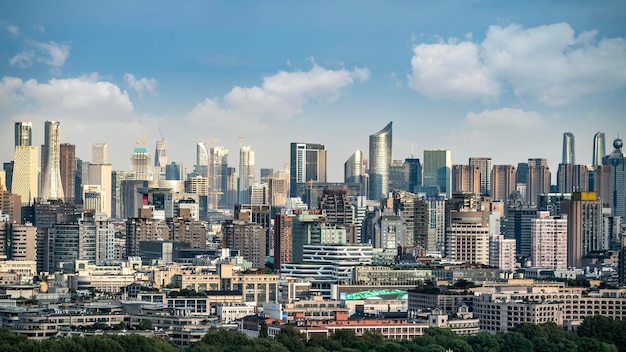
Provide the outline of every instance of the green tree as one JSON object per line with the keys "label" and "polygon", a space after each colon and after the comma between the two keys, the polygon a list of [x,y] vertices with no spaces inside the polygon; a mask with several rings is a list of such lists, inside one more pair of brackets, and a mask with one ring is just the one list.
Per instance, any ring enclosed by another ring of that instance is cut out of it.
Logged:
{"label": "green tree", "polygon": [[267,323],[265,321],[261,321],[260,326],[259,334],[259,338],[269,338],[269,331]]}
{"label": "green tree", "polygon": [[292,326],[288,325],[281,328],[281,331],[275,336],[275,340],[277,341],[285,347],[290,351],[295,352],[300,352],[304,350],[306,345],[306,339],[304,334],[300,333],[300,331]]}
{"label": "green tree", "polygon": [[139,324],[139,329],[144,330],[152,330],[153,326],[153,323],[151,319],[142,319],[140,325]]}

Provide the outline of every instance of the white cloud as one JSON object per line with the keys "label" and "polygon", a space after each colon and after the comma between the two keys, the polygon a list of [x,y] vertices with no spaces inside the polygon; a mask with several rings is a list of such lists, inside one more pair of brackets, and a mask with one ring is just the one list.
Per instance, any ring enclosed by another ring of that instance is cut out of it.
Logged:
{"label": "white cloud", "polygon": [[53,41],[43,42],[31,40],[27,40],[25,43],[26,46],[24,50],[10,59],[9,62],[12,66],[26,67],[30,66],[34,60],[44,63],[54,68],[59,68],[63,66],[70,55],[70,45],[66,43],[57,43]]}
{"label": "white cloud", "polygon": [[10,35],[14,37],[19,35],[20,33],[20,28],[14,25],[9,25],[11,24],[7,25],[6,24],[6,28]]}
{"label": "white cloud", "polygon": [[153,78],[147,78],[143,77],[137,79],[134,75],[129,73],[125,73],[124,78],[128,85],[132,88],[141,96],[142,96],[146,93],[154,94],[154,91],[157,85],[157,80]]}
{"label": "white cloud", "polygon": [[492,98],[502,93],[502,87],[510,86],[517,96],[534,96],[543,103],[549,105],[563,105],[584,96],[626,87],[626,41],[622,38],[598,38],[597,31],[582,32],[577,37],[574,31],[566,22],[550,25],[526,28],[516,24],[490,26],[484,40],[480,43],[467,39],[461,42],[453,38],[447,42],[440,41],[434,44],[422,44],[415,46],[408,86],[419,93],[430,97],[456,99],[479,98]]}
{"label": "white cloud", "polygon": [[309,71],[296,71],[292,72],[280,71],[274,75],[265,77],[261,86],[245,87],[236,86],[226,95],[222,98],[207,99],[196,105],[187,117],[195,121],[200,120],[238,128],[244,127],[253,128],[259,128],[277,121],[284,121],[301,112],[304,107],[309,101],[332,100],[339,96],[342,88],[352,85],[356,81],[366,81],[369,77],[369,70],[362,68],[356,68],[352,71],[344,69],[331,70],[315,64]]}
{"label": "white cloud", "polygon": [[75,114],[84,118],[101,117],[111,119],[115,117],[109,113],[122,114],[132,113],[133,107],[126,92],[121,90],[114,84],[99,80],[97,73],[88,76],[66,79],[51,79],[50,81],[41,83],[33,79],[25,81],[14,77],[4,77],[0,83],[0,91],[3,103],[0,111],[7,110],[65,115]]}
{"label": "white cloud", "polygon": [[12,66],[16,66],[22,68],[29,67],[32,63],[34,52],[32,51],[24,51],[17,54],[9,60],[9,62]]}
{"label": "white cloud", "polygon": [[473,112],[469,112],[466,117],[466,121],[473,127],[478,128],[515,130],[528,129],[536,129],[546,125],[546,120],[540,113],[533,111],[528,111],[512,108],[501,108],[503,109],[488,110],[488,109],[478,113]]}
{"label": "white cloud", "polygon": [[421,94],[433,98],[468,99],[482,97],[494,97],[498,95],[500,88],[498,82],[491,77],[488,69],[478,56],[479,46],[471,42],[459,42],[451,40],[446,43],[442,42],[434,44],[421,44],[413,47],[414,55],[411,61],[413,71],[409,78],[408,86]]}

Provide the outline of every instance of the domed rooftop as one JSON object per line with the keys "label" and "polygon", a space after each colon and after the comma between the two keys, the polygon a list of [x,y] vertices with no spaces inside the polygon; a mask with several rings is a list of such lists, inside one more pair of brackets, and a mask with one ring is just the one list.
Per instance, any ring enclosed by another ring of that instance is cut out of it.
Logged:
{"label": "domed rooftop", "polygon": [[614,140],[613,145],[615,149],[621,149],[623,147],[623,143],[622,139],[618,138]]}

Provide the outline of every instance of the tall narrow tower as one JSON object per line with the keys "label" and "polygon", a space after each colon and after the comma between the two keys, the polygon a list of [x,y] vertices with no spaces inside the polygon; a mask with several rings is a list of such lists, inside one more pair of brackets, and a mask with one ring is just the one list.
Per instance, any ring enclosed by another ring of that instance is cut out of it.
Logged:
{"label": "tall narrow tower", "polygon": [[154,179],[164,179],[166,172],[166,167],[168,162],[167,153],[167,141],[163,138],[156,141],[155,155],[154,162]]}
{"label": "tall narrow tower", "polygon": [[38,174],[39,154],[37,146],[32,146],[32,122],[15,122],[15,148],[13,174],[11,188],[11,192],[20,196],[22,205],[30,204],[33,199],[38,197]]}
{"label": "tall narrow tower", "polygon": [[309,182],[321,182],[323,183],[327,181],[327,152],[324,145],[308,143],[291,143],[290,148],[290,197],[297,197],[302,195],[302,189]]}
{"label": "tall narrow tower", "polygon": [[239,183],[239,204],[250,204],[249,188],[254,185],[255,167],[255,153],[251,146],[240,146]]}
{"label": "tall narrow tower", "polygon": [[44,200],[53,199],[64,199],[64,193],[61,180],[60,171],[60,123],[56,121],[45,121],[45,133],[43,159],[42,193],[40,197]]}
{"label": "tall narrow tower", "polygon": [[151,171],[150,166],[151,162],[151,158],[145,145],[145,137],[141,146],[138,139],[136,139],[136,146],[133,151],[131,158],[131,170],[136,173],[136,180],[144,180],[151,181]]}
{"label": "tall narrow tower", "polygon": [[388,196],[389,190],[389,168],[392,161],[392,122],[389,122],[383,129],[376,133],[369,136],[369,173],[370,185],[368,198],[371,200],[379,200]]}
{"label": "tall narrow tower", "polygon": [[573,133],[569,132],[563,133],[563,147],[562,164],[575,164],[575,141]]}
{"label": "tall narrow tower", "polygon": [[594,135],[593,142],[593,148],[592,165],[595,166],[602,165],[602,160],[606,155],[606,149],[605,134],[602,132],[598,132]]}
{"label": "tall narrow tower", "polygon": [[15,122],[15,146],[32,146],[32,122]]}

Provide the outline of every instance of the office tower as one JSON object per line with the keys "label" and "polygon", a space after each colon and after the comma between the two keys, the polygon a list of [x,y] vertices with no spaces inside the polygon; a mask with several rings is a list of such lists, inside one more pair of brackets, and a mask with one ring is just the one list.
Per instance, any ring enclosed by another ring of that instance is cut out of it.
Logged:
{"label": "office tower", "polygon": [[383,129],[369,137],[369,193],[368,198],[371,200],[379,200],[388,196],[389,190],[389,170],[392,159],[392,122],[389,122]]}
{"label": "office tower", "polygon": [[239,176],[237,172],[235,167],[226,167],[226,188],[219,203],[221,208],[228,209],[234,209],[234,208],[238,201],[238,188]]}
{"label": "office tower", "polygon": [[450,198],[452,194],[452,183],[451,172],[452,168],[451,155],[451,151],[447,150],[424,150],[424,156],[423,160],[424,164],[423,171],[423,181],[424,186],[439,186],[439,192],[445,194],[446,198]]}
{"label": "office tower", "polygon": [[357,228],[354,222],[354,215],[355,209],[348,195],[347,189],[325,189],[323,192],[319,207],[326,216],[329,223],[337,224],[346,229],[347,241],[349,243],[358,243],[357,238]]}
{"label": "office tower", "polygon": [[492,159],[488,157],[470,157],[469,160],[469,165],[472,166],[478,167],[480,172],[480,194],[485,195],[490,195],[491,189],[491,181]]}
{"label": "office tower", "polygon": [[289,197],[289,170],[279,170],[274,172],[272,176],[267,179],[269,199],[269,203],[272,207],[279,208],[284,206],[286,202]]}
{"label": "office tower", "polygon": [[76,166],[75,149],[75,145],[67,143],[62,143],[60,146],[60,173],[62,186],[64,190],[65,196],[65,202],[73,202],[75,194],[75,182]]}
{"label": "office tower", "polygon": [[572,193],[545,193],[538,196],[538,202],[537,207],[539,211],[545,211],[549,212],[549,216],[558,217],[562,215],[561,207],[561,203],[565,200],[572,200]]}
{"label": "office tower", "polygon": [[274,174],[274,169],[272,168],[261,168],[260,171],[260,183],[266,183],[268,182],[268,178],[273,176],[272,175]]}
{"label": "office tower", "polygon": [[37,230],[37,243],[36,247],[37,255],[37,272],[49,272],[55,269],[50,267],[52,259],[53,247],[53,237],[52,228],[59,218],[73,214],[77,211],[76,205],[65,203],[60,200],[54,200],[44,201],[38,200],[33,203],[34,212],[33,223]]}
{"label": "office tower", "polygon": [[133,151],[131,158],[131,171],[135,172],[137,180],[142,180],[151,181],[151,158],[145,145],[145,140],[141,147],[138,140],[136,140],[136,146]]}
{"label": "office tower", "polygon": [[506,229],[505,238],[510,239],[514,239],[516,242],[516,255],[529,258],[532,252],[531,247],[531,224],[532,220],[537,218],[537,206],[529,206],[518,203],[507,207],[506,214]]}
{"label": "office tower", "polygon": [[309,182],[316,182],[325,183],[327,179],[327,152],[324,145],[307,143],[291,143],[290,148],[290,197],[302,197],[304,194]]}
{"label": "office tower", "polygon": [[100,265],[109,263],[115,259],[115,248],[114,244],[115,238],[115,229],[112,220],[103,213],[96,213],[94,214],[85,214],[84,218],[91,222],[95,225],[96,237],[96,243],[95,262]]}
{"label": "office tower", "polygon": [[292,262],[292,221],[295,215],[291,214],[275,214],[274,219],[273,235],[274,249],[273,255],[274,257],[274,267],[279,268],[283,264]]}
{"label": "office tower", "polygon": [[526,202],[531,205],[537,204],[537,196],[542,193],[549,193],[550,191],[551,174],[547,163],[547,159],[543,158],[528,159],[528,170],[526,176]]}
{"label": "office tower", "polygon": [[447,244],[446,257],[453,261],[459,262],[488,265],[489,263],[489,233],[488,216],[487,212],[465,209],[459,211],[451,211],[449,225],[446,231],[446,238]]}
{"label": "office tower", "polygon": [[389,178],[388,187],[390,193],[394,190],[403,190],[408,191],[408,186],[406,182],[405,171],[405,166],[403,160],[393,160],[389,166]]}
{"label": "office tower", "polygon": [[362,151],[358,150],[352,154],[344,164],[344,182],[349,183],[362,184],[365,171],[363,160],[363,155]]}
{"label": "office tower", "polygon": [[466,165],[452,165],[452,194],[461,193],[469,193],[480,194],[480,170],[478,166]]}
{"label": "office tower", "polygon": [[3,163],[3,170],[5,173],[5,185],[6,189],[10,192],[12,192],[12,183],[15,163],[13,159],[12,161]]}
{"label": "office tower", "polygon": [[[155,169],[155,175],[157,172],[160,177],[165,171],[165,169],[168,162],[167,153],[167,141],[163,138],[156,141],[154,165]],[[161,177],[157,178],[161,180]]]}
{"label": "office tower", "polygon": [[206,248],[206,242],[208,230],[207,223],[203,221],[199,221],[191,217],[190,211],[186,209],[180,209],[176,217],[166,219],[166,223],[169,229],[170,235],[170,240],[178,242],[182,242],[189,243],[189,248]]}
{"label": "office tower", "polygon": [[123,202],[122,191],[122,181],[135,180],[135,173],[132,171],[112,171],[111,176],[111,217],[118,219],[123,218],[122,206]]}
{"label": "office tower", "polygon": [[407,158],[404,162],[405,181],[407,186],[407,191],[414,193],[417,191],[416,188],[421,187],[423,183],[422,174],[422,165],[419,158]]}
{"label": "office tower", "polygon": [[214,209],[221,207],[226,207],[227,196],[225,196],[228,190],[228,150],[222,146],[217,146],[210,149],[209,158],[209,192],[215,203],[213,203]]}
{"label": "office tower", "polygon": [[491,235],[489,241],[489,266],[495,267],[511,272],[515,272],[516,267],[515,254],[516,245],[514,239],[506,239],[501,233],[496,235]]}
{"label": "office tower", "polygon": [[165,165],[164,169],[165,173],[165,180],[178,180],[178,181],[182,180],[183,166],[180,164],[175,162],[171,162],[170,164]]}
{"label": "office tower", "polygon": [[[96,211],[105,213],[109,218],[111,215],[112,183],[112,165],[108,161],[108,147],[106,143],[97,143],[92,145],[92,162],[89,166],[89,173],[88,184],[84,185],[83,188],[88,187],[98,186],[100,189],[95,193],[100,193],[102,202],[102,208]],[[88,195],[95,195],[93,189]],[[92,208],[84,207],[84,209],[90,209]],[[86,201],[83,197],[83,202],[86,203]]]}
{"label": "office tower", "polygon": [[0,219],[3,215],[8,216],[8,222],[23,223],[22,216],[22,204],[20,195],[13,194],[4,189],[0,181]]}
{"label": "office tower", "polygon": [[573,133],[567,132],[563,134],[563,147],[562,164],[575,164],[575,139]]}
{"label": "office tower", "polygon": [[54,199],[64,199],[64,192],[61,181],[60,172],[60,123],[55,121],[45,121],[45,141],[43,155],[43,167],[42,178],[41,197],[43,200]]}
{"label": "office tower", "polygon": [[15,146],[32,146],[32,122],[15,122]]}
{"label": "office tower", "polygon": [[515,166],[511,165],[494,165],[492,169],[491,178],[491,195],[494,200],[507,200],[511,194],[516,190],[517,176],[517,172]]}
{"label": "office tower", "polygon": [[249,146],[240,146],[239,167],[239,195],[238,204],[246,204],[250,203],[250,187],[255,184],[255,153],[253,149]]}
{"label": "office tower", "polygon": [[100,185],[84,185],[83,188],[82,201],[83,199],[83,209],[96,212],[102,212],[105,207],[105,203],[106,193],[101,189]]}
{"label": "office tower", "polygon": [[614,216],[620,216],[626,220],[626,162],[624,154],[622,151],[623,143],[621,139],[618,138],[613,141],[614,151],[603,158],[603,166],[610,166],[610,202],[611,214]]}
{"label": "office tower", "polygon": [[140,215],[138,209],[143,207],[144,203],[143,194],[138,190],[148,187],[148,181],[142,180],[122,180],[120,188],[121,206],[120,213],[122,214],[118,217],[126,219],[138,217]]}
{"label": "office tower", "polygon": [[602,235],[603,247],[611,250],[618,251],[621,249],[621,238],[626,235],[626,227],[624,227],[624,219],[618,216],[614,216],[607,214],[603,214],[603,225],[602,229],[603,233]]}
{"label": "office tower", "polygon": [[197,194],[201,196],[208,196],[209,186],[208,177],[204,177],[199,175],[195,176],[188,176],[188,179],[186,183],[186,193]]}
{"label": "office tower", "polygon": [[594,251],[605,250],[602,247],[602,229],[603,221],[601,201],[597,199],[597,194],[594,192],[576,192],[572,194],[572,200],[566,200],[561,203],[561,211],[567,218],[567,267],[582,267],[582,258],[590,252]]}
{"label": "office tower", "polygon": [[532,266],[542,268],[546,268],[555,270],[567,268],[567,219],[565,218],[550,216],[550,213],[546,211],[538,211],[536,219],[531,219],[531,258]]}
{"label": "office tower", "polygon": [[262,184],[256,184],[250,187],[248,197],[250,201],[246,204],[257,205],[269,205],[269,200],[268,183]]}
{"label": "office tower", "polygon": [[606,151],[605,134],[602,132],[597,132],[593,138],[593,147],[592,166],[602,165],[602,160],[606,155]]}
{"label": "office tower", "polygon": [[203,142],[198,142],[196,145],[196,163],[194,166],[194,173],[204,177],[208,177],[209,154],[209,148],[207,144]]}
{"label": "office tower", "polygon": [[557,185],[559,193],[584,192],[590,191],[589,182],[589,177],[590,171],[588,165],[560,164],[557,174]]}
{"label": "office tower", "polygon": [[38,198],[38,174],[39,154],[37,146],[15,146],[14,163],[11,190],[12,193],[20,196],[22,205],[26,205],[31,204],[34,199]]}
{"label": "office tower", "polygon": [[[429,217],[428,208],[428,204],[415,194],[401,190],[394,190],[392,194],[393,204],[393,210],[403,218],[405,222],[407,233],[407,245],[412,246],[418,245],[425,249],[429,248],[428,224]],[[431,242],[430,246],[431,248],[435,245]]]}

